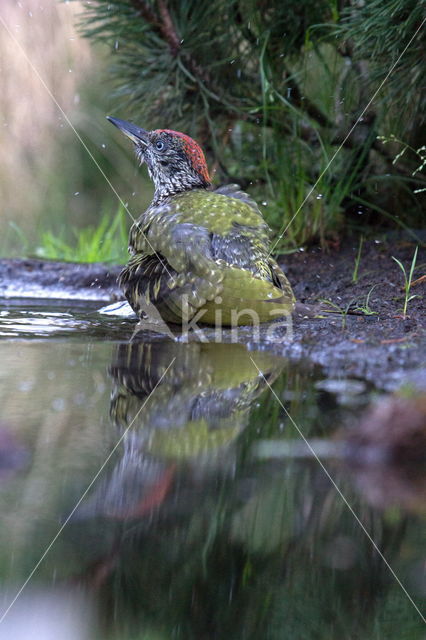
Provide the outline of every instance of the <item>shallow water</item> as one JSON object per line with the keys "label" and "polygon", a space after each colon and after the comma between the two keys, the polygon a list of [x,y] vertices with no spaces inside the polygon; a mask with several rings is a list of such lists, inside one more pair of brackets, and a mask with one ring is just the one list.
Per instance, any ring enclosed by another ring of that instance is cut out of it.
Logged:
{"label": "shallow water", "polygon": [[424,611],[425,579],[424,476],[405,477],[392,467],[359,471],[337,460],[333,435],[353,423],[377,392],[361,380],[326,380],[319,370],[273,356],[268,345],[240,344],[181,344],[148,336],[129,342],[135,328],[131,323],[98,317],[95,306],[34,306],[11,304],[0,312],[0,388],[2,412],[0,426],[0,499],[2,522],[0,533],[1,609],[0,638],[161,640],[166,639],[319,639],[424,638],[424,625],[418,612],[317,460],[311,455],[298,430],[320,450],[324,466],[416,605]]}

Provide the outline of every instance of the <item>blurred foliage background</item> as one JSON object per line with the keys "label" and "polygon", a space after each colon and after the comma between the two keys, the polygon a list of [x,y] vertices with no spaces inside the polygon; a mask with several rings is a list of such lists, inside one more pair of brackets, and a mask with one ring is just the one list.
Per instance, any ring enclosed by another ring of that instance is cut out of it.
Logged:
{"label": "blurred foliage background", "polygon": [[[138,175],[136,160],[118,137],[114,137],[105,118],[110,104],[105,83],[105,53],[101,47],[93,47],[78,33],[76,25],[83,6],[78,2],[66,4],[52,0],[42,3],[37,0],[4,0],[0,7],[0,79],[3,87],[0,96],[0,183],[2,232],[0,240],[0,254],[4,256],[25,255],[69,259],[126,261],[127,229],[131,222],[130,216],[123,215],[118,199],[60,111],[60,106],[123,200],[136,215],[150,198],[150,184]],[[117,232],[112,239],[111,228]]]}
{"label": "blurred foliage background", "polygon": [[[213,0],[207,4],[192,0],[96,0],[66,3],[4,0],[0,15],[21,45],[134,217],[144,208],[152,192],[144,172],[138,172],[130,149],[103,119],[107,113],[134,120],[147,128],[171,128],[185,131],[197,139],[206,150],[216,183],[235,181],[257,198],[276,237],[278,251],[290,251],[313,242],[335,243],[344,233],[394,227],[421,227],[425,182],[424,116],[426,98],[421,86],[424,55],[423,3],[412,0],[320,0]],[[63,117],[15,41],[5,32],[0,49],[2,82],[6,89],[0,99],[2,208],[6,223],[1,246],[2,254],[21,253],[73,259],[93,259],[93,242],[85,256],[84,245],[95,237],[98,225],[120,218],[125,228],[131,220],[118,207],[116,196]],[[100,259],[125,260],[120,232],[114,245],[99,252]],[[82,242],[79,230],[89,227]]]}

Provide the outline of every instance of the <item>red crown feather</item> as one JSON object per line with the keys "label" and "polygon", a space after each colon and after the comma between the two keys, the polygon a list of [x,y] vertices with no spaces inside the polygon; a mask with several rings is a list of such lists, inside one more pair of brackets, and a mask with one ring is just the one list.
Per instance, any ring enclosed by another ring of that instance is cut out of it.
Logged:
{"label": "red crown feather", "polygon": [[193,167],[204,179],[207,182],[211,182],[204,154],[201,148],[196,141],[195,141],[189,136],[183,133],[167,129],[160,129],[155,131],[158,133],[164,132],[174,136],[179,137],[182,141],[184,150],[186,154],[190,159]]}

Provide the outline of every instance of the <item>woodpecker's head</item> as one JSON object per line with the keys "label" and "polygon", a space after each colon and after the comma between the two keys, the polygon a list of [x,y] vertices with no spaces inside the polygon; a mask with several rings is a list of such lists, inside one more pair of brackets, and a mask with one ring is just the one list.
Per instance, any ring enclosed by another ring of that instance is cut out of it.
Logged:
{"label": "woodpecker's head", "polygon": [[119,128],[124,134],[132,140],[135,146],[136,154],[140,161],[147,164],[149,174],[155,185],[155,191],[154,202],[159,202],[167,197],[181,192],[198,188],[207,188],[211,183],[204,154],[199,145],[191,138],[185,134],[171,130],[163,129],[154,130],[149,132],[133,124],[116,118],[108,117],[109,121]]}

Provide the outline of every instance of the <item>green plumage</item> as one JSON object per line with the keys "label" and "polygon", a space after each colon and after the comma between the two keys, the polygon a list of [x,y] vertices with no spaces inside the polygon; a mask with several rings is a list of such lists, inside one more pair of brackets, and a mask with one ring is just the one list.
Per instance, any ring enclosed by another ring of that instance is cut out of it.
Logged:
{"label": "green plumage", "polygon": [[165,321],[181,324],[183,316],[189,320],[197,314],[200,323],[228,325],[249,324],[270,321],[293,311],[294,297],[288,281],[269,253],[268,228],[256,204],[234,184],[215,191],[195,189],[172,195],[159,204],[152,204],[131,228],[129,247],[131,257],[120,277],[120,283],[131,306],[138,313],[149,304],[155,305]]}

